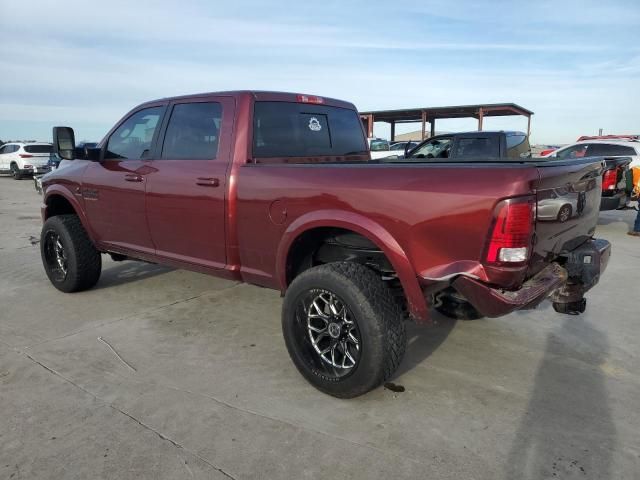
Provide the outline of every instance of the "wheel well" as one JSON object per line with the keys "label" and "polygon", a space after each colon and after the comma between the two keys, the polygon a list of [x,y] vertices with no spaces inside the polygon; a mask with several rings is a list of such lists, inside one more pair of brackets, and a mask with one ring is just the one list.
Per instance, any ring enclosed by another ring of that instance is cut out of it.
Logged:
{"label": "wheel well", "polygon": [[71,204],[67,199],[60,195],[52,195],[47,199],[46,204],[47,205],[45,219],[59,215],[70,214],[77,214],[77,213]]}
{"label": "wheel well", "polygon": [[351,261],[365,265],[377,272],[385,279],[391,279],[396,277],[395,271],[383,251],[373,242],[361,234],[346,229],[326,227],[321,227],[304,232],[294,241],[287,256],[286,273],[287,286],[297,276],[304,271],[318,265],[332,262]]}

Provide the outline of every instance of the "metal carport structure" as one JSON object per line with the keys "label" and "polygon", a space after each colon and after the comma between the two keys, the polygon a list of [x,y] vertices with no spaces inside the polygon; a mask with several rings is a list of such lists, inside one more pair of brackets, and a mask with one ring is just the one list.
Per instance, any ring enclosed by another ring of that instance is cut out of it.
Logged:
{"label": "metal carport structure", "polygon": [[426,134],[426,123],[430,123],[430,136],[435,135],[435,125],[437,119],[467,118],[474,118],[478,120],[478,130],[483,130],[483,118],[494,116],[510,116],[515,115],[527,117],[527,136],[530,132],[532,111],[513,103],[462,105],[458,106],[430,107],[407,109],[359,112],[369,138],[373,136],[373,122],[385,122],[390,124],[391,130],[391,141],[395,141],[395,128],[396,124],[421,122],[422,128],[422,140]]}

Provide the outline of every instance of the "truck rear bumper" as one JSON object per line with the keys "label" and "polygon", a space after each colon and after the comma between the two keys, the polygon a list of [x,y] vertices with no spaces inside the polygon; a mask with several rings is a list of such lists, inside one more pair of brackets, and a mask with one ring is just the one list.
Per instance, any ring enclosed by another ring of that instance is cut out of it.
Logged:
{"label": "truck rear bumper", "polygon": [[622,208],[627,204],[628,198],[625,192],[619,192],[614,195],[606,198],[605,196],[601,197],[600,211],[607,211],[614,210]]}
{"label": "truck rear bumper", "polygon": [[574,251],[569,253],[562,264],[554,262],[525,282],[520,289],[513,291],[493,288],[475,279],[465,276],[458,277],[451,285],[461,294],[483,315],[489,317],[498,317],[520,309],[534,308],[546,298],[553,295],[553,301],[574,301],[595,285],[606,268],[610,255],[610,243],[604,240],[591,240]]}

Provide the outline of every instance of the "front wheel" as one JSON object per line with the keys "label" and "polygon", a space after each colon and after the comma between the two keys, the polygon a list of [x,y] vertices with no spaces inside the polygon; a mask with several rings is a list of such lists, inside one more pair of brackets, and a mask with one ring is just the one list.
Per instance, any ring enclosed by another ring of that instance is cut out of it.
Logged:
{"label": "front wheel", "polygon": [[41,255],[45,271],[52,284],[59,290],[67,293],[85,290],[94,286],[100,277],[101,269],[101,256],[88,236],[77,215],[60,215],[49,218],[44,224],[41,235]]}
{"label": "front wheel", "polygon": [[298,370],[313,386],[327,394],[341,398],[353,398],[375,388],[391,377],[398,367],[404,355],[406,344],[406,336],[402,311],[389,289],[375,272],[359,264],[348,262],[326,264],[309,269],[295,278],[285,295],[282,314],[282,324],[284,339],[291,358]]}

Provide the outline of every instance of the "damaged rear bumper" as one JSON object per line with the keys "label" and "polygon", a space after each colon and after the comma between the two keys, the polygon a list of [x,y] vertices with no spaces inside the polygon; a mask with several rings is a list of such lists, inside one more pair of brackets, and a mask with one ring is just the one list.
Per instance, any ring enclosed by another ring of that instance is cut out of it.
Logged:
{"label": "damaged rear bumper", "polygon": [[452,282],[452,287],[465,297],[482,315],[489,317],[498,317],[520,309],[534,308],[545,299],[550,296],[554,302],[565,303],[575,302],[581,300],[585,292],[597,284],[609,261],[611,245],[606,240],[593,239],[574,250],[559,258],[557,262],[551,264],[526,281],[519,290],[510,291],[491,287],[475,279],[465,276],[459,276]]}

